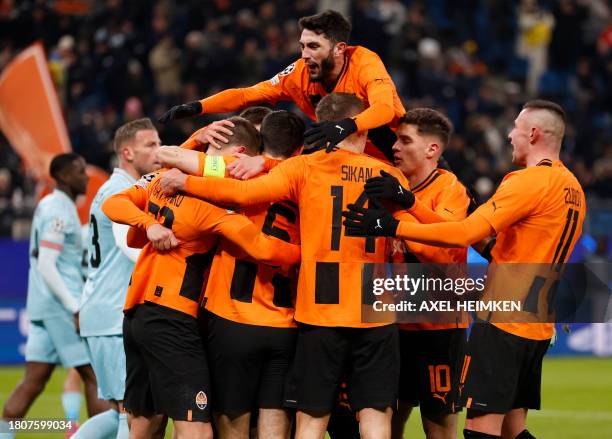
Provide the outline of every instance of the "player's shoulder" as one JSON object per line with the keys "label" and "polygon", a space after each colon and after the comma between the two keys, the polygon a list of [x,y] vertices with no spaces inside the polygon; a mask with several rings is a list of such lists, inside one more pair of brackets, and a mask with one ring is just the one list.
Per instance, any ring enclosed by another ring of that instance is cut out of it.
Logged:
{"label": "player's shoulder", "polygon": [[64,233],[77,230],[80,226],[80,222],[74,204],[67,195],[55,190],[53,193],[49,194],[42,199],[37,208],[37,215],[41,224],[50,224],[51,229],[59,233]]}
{"label": "player's shoulder", "polygon": [[116,169],[107,180],[103,184],[99,189],[96,195],[96,198],[100,197],[105,198],[121,191],[128,188],[135,183],[135,180],[131,177],[126,174],[125,171],[119,172],[118,173]]}
{"label": "player's shoulder", "polygon": [[68,196],[68,195],[56,189],[51,193],[41,199],[38,206],[40,213],[47,216],[64,216],[68,217],[75,208],[74,202]]}
{"label": "player's shoulder", "polygon": [[436,180],[439,185],[445,188],[456,188],[454,187],[465,189],[465,187],[456,175],[451,171],[445,169],[437,168],[436,170],[437,176]]}
{"label": "player's shoulder", "polygon": [[160,170],[152,172],[144,175],[134,184],[146,190],[156,179],[158,179],[161,174],[167,170],[168,169],[160,169]]}
{"label": "player's shoulder", "polygon": [[363,46],[350,46],[346,49],[352,61],[360,63],[375,62],[382,62],[380,56],[375,52]]}
{"label": "player's shoulder", "polygon": [[269,81],[271,85],[277,85],[286,78],[301,78],[302,74],[306,68],[305,61],[301,58],[288,65],[270,79]]}

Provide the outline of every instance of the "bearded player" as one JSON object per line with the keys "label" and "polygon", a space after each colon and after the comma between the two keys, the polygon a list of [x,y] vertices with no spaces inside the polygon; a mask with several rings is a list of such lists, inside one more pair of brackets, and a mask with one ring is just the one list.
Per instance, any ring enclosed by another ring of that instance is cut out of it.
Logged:
{"label": "bearded player", "polygon": [[[331,148],[355,132],[363,132],[370,130],[369,135],[376,145],[381,144],[374,137],[394,138],[393,133],[389,129],[371,130],[389,124],[394,125],[405,112],[392,80],[378,55],[364,47],[348,45],[351,25],[345,17],[333,10],[302,18],[298,21],[301,31],[300,43],[301,58],[270,79],[246,88],[228,89],[207,98],[173,107],[160,118],[160,123],[204,114],[232,112],[250,105],[261,103],[275,104],[280,101],[293,101],[310,119],[315,120],[315,107],[322,98],[334,92],[353,93],[365,103],[366,108],[357,115],[336,121],[327,121],[316,123],[305,133],[305,142],[310,145]],[[367,153],[375,154],[376,150],[366,150]],[[392,153],[388,150],[386,156],[391,157]]]}

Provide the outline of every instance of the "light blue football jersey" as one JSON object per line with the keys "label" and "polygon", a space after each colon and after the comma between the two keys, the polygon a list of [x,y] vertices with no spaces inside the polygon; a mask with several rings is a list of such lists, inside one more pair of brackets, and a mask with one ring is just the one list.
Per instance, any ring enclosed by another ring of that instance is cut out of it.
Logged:
{"label": "light blue football jersey", "polygon": [[116,244],[112,229],[112,221],[101,211],[101,206],[107,198],[128,188],[136,182],[127,172],[119,168],[115,168],[110,178],[100,188],[94,199],[90,208],[90,217],[89,232],[87,241],[88,253],[88,262],[87,278],[83,291],[79,315],[80,325],[80,332],[83,337],[113,335],[122,334],[123,308],[127,289],[134,264],[120,249]]}
{"label": "light blue football jersey", "polygon": [[[64,314],[69,312],[51,291],[41,276],[37,266],[39,250],[41,242],[46,246],[62,248],[56,263],[58,270],[68,289],[78,303],[82,292],[84,277],[84,272],[82,264],[83,246],[80,223],[75,203],[67,194],[56,188],[52,193],[44,197],[37,206],[34,213],[29,246],[30,262],[28,281],[28,289],[26,310],[30,320],[40,320]],[[63,243],[57,238],[63,236]]]}

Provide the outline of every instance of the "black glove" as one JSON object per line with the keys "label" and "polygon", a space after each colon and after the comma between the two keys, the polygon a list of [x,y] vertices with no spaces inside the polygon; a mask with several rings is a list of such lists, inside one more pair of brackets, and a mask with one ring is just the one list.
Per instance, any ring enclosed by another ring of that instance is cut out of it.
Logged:
{"label": "black glove", "polygon": [[369,199],[386,200],[394,202],[400,205],[406,209],[410,209],[415,204],[415,197],[411,191],[403,187],[399,182],[397,178],[381,169],[380,173],[381,177],[373,177],[368,179],[364,187],[365,192]]}
{"label": "black glove", "polygon": [[198,101],[188,103],[179,105],[173,107],[161,116],[158,120],[161,123],[165,123],[174,120],[186,118],[199,115],[202,113],[202,104]]}
{"label": "black glove", "polygon": [[346,234],[350,236],[386,236],[395,237],[399,223],[385,208],[365,208],[352,204],[347,205],[349,210],[342,213],[345,218],[343,223],[347,229]]}
{"label": "black glove", "polygon": [[318,149],[326,147],[325,148],[328,153],[336,149],[336,145],[350,135],[357,131],[357,126],[354,120],[349,118],[347,118],[340,121],[331,121],[316,123],[312,124],[311,128],[304,133],[304,143],[310,147],[313,147]]}

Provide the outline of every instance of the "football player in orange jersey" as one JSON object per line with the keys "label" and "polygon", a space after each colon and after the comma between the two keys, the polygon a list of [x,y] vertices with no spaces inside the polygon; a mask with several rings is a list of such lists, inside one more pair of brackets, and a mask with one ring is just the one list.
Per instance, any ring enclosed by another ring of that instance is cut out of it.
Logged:
{"label": "football player in orange jersey", "polygon": [[[299,275],[295,318],[300,324],[292,377],[285,392],[286,406],[297,407],[296,438],[319,438],[323,436],[338,393],[343,372],[347,372],[348,396],[352,408],[358,412],[362,437],[390,438],[392,408],[396,403],[399,361],[397,327],[393,324],[366,323],[362,319],[362,289],[366,289],[362,273],[364,263],[384,262],[386,240],[347,237],[341,225],[341,209],[353,200],[361,206],[368,201],[362,187],[368,177],[379,174],[382,169],[396,176],[407,187],[407,180],[399,171],[387,164],[363,154],[367,132],[357,132],[345,139],[334,153],[328,154],[324,151],[293,157],[279,164],[266,175],[249,181],[187,176],[174,169],[165,174],[162,184],[166,193],[181,191],[219,203],[247,206],[289,198],[299,206],[302,259]],[[344,93],[333,93],[321,100],[317,108],[317,118],[322,121],[336,121],[352,117],[363,110],[363,104],[356,96]]]}
{"label": "football player in orange jersey", "polygon": [[[274,105],[279,101],[292,101],[311,119],[315,120],[315,108],[321,98],[333,92],[355,93],[366,105],[366,109],[353,117],[316,123],[306,133],[306,143],[321,146],[333,147],[356,131],[362,132],[395,123],[405,112],[394,84],[381,60],[377,54],[361,46],[348,46],[351,26],[347,19],[336,11],[328,10],[322,13],[300,19],[299,24],[301,31],[300,44],[302,52],[301,58],[270,79],[246,88],[229,89],[201,100],[173,107],[160,118],[160,123],[202,114],[231,112],[253,104],[266,102]],[[394,134],[384,127],[377,131],[378,135],[387,137]],[[371,139],[375,132],[370,132]]]}
{"label": "football player in orange jersey", "polygon": [[[291,418],[283,406],[283,393],[286,376],[294,354],[297,331],[293,318],[297,272],[295,267],[272,267],[252,262],[232,243],[222,239],[213,261],[206,290],[206,302],[208,331],[207,340],[211,377],[215,398],[214,413],[219,437],[249,438],[249,424],[253,409],[258,410],[257,433],[259,437],[287,437],[291,427]],[[305,125],[296,114],[284,110],[269,113],[262,121],[263,155],[281,161],[293,156],[301,147]],[[297,207],[291,202],[265,203],[245,209],[243,213],[267,234],[294,243],[299,243],[299,226]],[[159,158],[165,166],[174,166],[192,175],[206,175],[204,163],[218,150],[209,147],[206,155],[183,149],[163,147]]]}
{"label": "football player in orange jersey", "polygon": [[[457,402],[460,367],[465,348],[467,321],[458,323],[432,323],[400,324],[400,347],[401,361],[398,411],[393,416],[393,437],[399,439],[403,437],[404,428],[413,407],[419,405],[423,427],[428,439],[452,439],[456,437],[458,408]],[[439,168],[439,160],[452,132],[452,123],[440,112],[427,108],[416,108],[408,111],[399,121],[396,132],[397,140],[393,146],[394,163],[408,179],[412,191],[404,191],[394,177],[388,175],[374,178],[366,183],[365,190],[369,197],[384,201],[398,202],[404,208],[409,208],[418,200],[429,213],[438,217],[438,221],[455,221],[464,219],[467,215],[470,199],[466,189],[452,172]],[[396,262],[448,264],[467,262],[467,248],[444,248],[399,240],[394,242],[392,260]]]}
{"label": "football player in orange jersey", "polygon": [[[417,224],[411,219],[399,222],[383,209],[367,209],[351,205],[345,215],[345,225],[366,234],[393,236],[429,245],[464,247],[496,233],[497,241],[491,252],[492,263],[489,267],[486,291],[507,290],[510,284],[518,297],[533,299],[533,305],[518,314],[519,322],[477,323],[472,329],[460,379],[461,398],[465,399],[468,410],[464,433],[464,438],[485,438],[524,439],[533,438],[526,428],[527,409],[539,409],[542,361],[554,331],[554,325],[538,317],[546,301],[539,298],[544,283],[549,286],[557,279],[581,233],[586,209],[584,193],[578,181],[558,158],[565,129],[565,113],[559,105],[549,101],[534,100],[526,103],[516,119],[508,138],[513,147],[513,163],[525,168],[508,174],[490,199],[464,220],[433,224]],[[532,276],[525,282],[504,277],[513,264],[530,264],[527,268],[541,273],[546,277]],[[379,223],[384,224],[384,230],[374,228]],[[530,296],[533,290],[537,296]]]}
{"label": "football player in orange jersey", "polygon": [[[162,414],[174,419],[175,432],[180,437],[212,437],[209,411],[211,394],[206,355],[196,319],[203,295],[204,272],[212,258],[218,235],[225,236],[245,251],[250,257],[272,263],[295,263],[299,258],[299,247],[264,237],[248,218],[186,196],[166,197],[159,190],[159,173],[144,176],[137,185],[108,199],[103,205],[103,210],[112,220],[146,229],[147,234],[156,244],[156,250],[151,243],[144,247],[135,267],[125,304],[124,336],[127,364],[125,406],[131,413],[131,434],[137,437],[149,437],[156,428],[154,414]],[[245,146],[254,153],[258,151],[261,143],[259,134],[249,122],[240,118],[234,118],[234,138],[242,134]]]}

